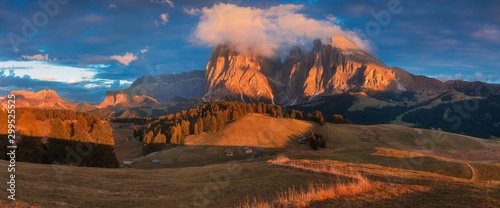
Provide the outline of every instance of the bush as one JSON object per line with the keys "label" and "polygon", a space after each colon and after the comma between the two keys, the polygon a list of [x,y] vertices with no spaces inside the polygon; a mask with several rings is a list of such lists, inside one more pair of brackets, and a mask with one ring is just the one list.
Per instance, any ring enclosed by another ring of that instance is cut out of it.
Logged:
{"label": "bush", "polygon": [[317,134],[313,132],[312,132],[310,137],[309,142],[310,145],[313,150],[318,150],[318,146],[322,148],[326,148],[326,142],[321,134]]}

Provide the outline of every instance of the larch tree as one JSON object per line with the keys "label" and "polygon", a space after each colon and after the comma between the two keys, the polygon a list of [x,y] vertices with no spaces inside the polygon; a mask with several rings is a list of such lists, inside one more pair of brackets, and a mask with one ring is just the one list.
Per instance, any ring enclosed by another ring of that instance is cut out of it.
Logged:
{"label": "larch tree", "polygon": [[88,124],[86,119],[82,116],[78,116],[77,121],[74,125],[74,134],[72,138],[71,139],[72,141],[83,142],[88,142],[92,141],[92,138],[90,134],[89,133],[90,128]]}
{"label": "larch tree", "polygon": [[109,145],[114,145],[114,141],[112,129],[107,122],[100,121],[95,122],[93,128],[91,135],[93,142],[100,144]]}
{"label": "larch tree", "polygon": [[0,134],[5,135],[9,134],[8,133],[8,119],[7,112],[6,112],[2,109],[0,109]]}
{"label": "larch tree", "polygon": [[60,139],[69,140],[71,136],[70,127],[64,124],[62,120],[58,118],[55,118],[51,123],[50,131],[49,136],[51,138]]}
{"label": "larch tree", "polygon": [[21,133],[27,136],[41,136],[41,131],[39,127],[39,123],[34,114],[28,111],[23,114],[19,120],[19,124],[18,125],[24,128],[24,131]]}

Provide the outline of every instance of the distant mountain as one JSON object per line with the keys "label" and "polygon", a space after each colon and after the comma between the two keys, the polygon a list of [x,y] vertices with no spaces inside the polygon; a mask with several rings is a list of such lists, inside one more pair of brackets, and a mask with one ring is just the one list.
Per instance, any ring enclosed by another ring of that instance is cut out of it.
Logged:
{"label": "distant mountain", "polygon": [[[16,104],[15,102],[17,108],[23,107],[30,108],[45,108],[58,109],[71,110],[75,110],[78,104],[61,99],[58,95],[55,90],[42,90],[37,92],[33,92],[21,90],[16,90],[9,93],[15,95],[16,99]],[[7,100],[4,99],[2,102],[2,106],[7,109],[8,104]]]}
{"label": "distant mountain", "polygon": [[304,54],[299,47],[293,48],[282,64],[278,57],[270,58],[239,54],[230,44],[222,45],[215,48],[207,65],[207,87],[204,98],[209,101],[224,99],[240,99],[244,101],[269,101],[286,105],[292,105],[310,102],[318,97],[339,94],[347,92],[357,92],[367,90],[399,92],[411,91],[429,96],[434,96],[451,90],[450,86],[436,79],[420,76],[415,76],[400,68],[390,68],[376,58],[362,50],[346,38],[342,36],[334,36],[327,45],[318,40],[314,41],[313,50]]}
{"label": "distant mountain", "polygon": [[[176,97],[180,97],[188,99],[201,97],[205,87],[205,71],[193,71],[189,72],[185,72],[180,74],[167,74],[151,76],[146,76],[139,78],[135,81],[132,84],[129,88],[116,91],[110,91],[106,92],[106,96],[102,103],[98,107],[103,108],[111,105],[115,105],[128,100],[137,96],[146,96],[158,102],[166,102]],[[137,102],[137,100],[132,102]]]}
{"label": "distant mountain", "polygon": [[473,82],[468,82],[460,80],[453,80],[451,81],[447,81],[446,84],[452,89],[458,92],[461,92],[468,95],[480,96],[489,95],[496,95],[500,94],[500,85],[496,84],[490,84],[482,82],[477,81]]}

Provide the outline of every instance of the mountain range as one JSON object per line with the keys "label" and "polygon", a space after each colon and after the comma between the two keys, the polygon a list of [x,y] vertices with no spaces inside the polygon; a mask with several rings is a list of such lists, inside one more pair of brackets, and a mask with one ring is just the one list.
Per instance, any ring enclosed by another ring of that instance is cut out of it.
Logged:
{"label": "mountain range", "polygon": [[[446,82],[420,75],[414,75],[401,68],[389,67],[375,57],[361,49],[348,39],[342,36],[334,36],[327,43],[315,39],[311,50],[304,52],[300,47],[293,47],[283,61],[278,56],[268,57],[239,53],[233,44],[223,44],[215,47],[208,61],[205,71],[194,71],[181,73],[139,77],[129,88],[113,91],[108,91],[103,101],[97,105],[71,103],[60,98],[55,91],[46,90],[35,93],[20,91],[12,91],[18,99],[18,107],[47,108],[65,109],[92,112],[101,116],[131,117],[140,116],[158,116],[195,106],[205,102],[211,102],[219,100],[239,100],[245,102],[267,102],[300,109],[307,112],[319,110],[328,116],[334,113],[342,114],[357,123],[373,124],[378,123],[401,122],[412,119],[404,118],[408,113],[419,110],[431,110],[442,105],[446,109],[459,102],[475,100],[488,100],[486,108],[494,108],[497,103],[495,96],[500,94],[500,85],[479,82],[451,81]],[[451,128],[448,123],[435,124],[445,129],[459,131]],[[500,135],[498,130],[486,135]],[[413,120],[423,126],[422,119]],[[2,105],[6,106],[5,100]],[[490,120],[484,122],[494,122]]]}

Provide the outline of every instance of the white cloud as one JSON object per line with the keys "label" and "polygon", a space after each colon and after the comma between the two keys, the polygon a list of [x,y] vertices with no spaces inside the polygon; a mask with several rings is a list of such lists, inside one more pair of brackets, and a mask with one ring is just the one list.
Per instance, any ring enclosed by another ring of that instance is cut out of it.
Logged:
{"label": "white cloud", "polygon": [[67,80],[67,83],[70,84],[76,83],[79,81],[75,78],[71,78]]}
{"label": "white cloud", "polygon": [[174,4],[172,0],[150,0],[150,2],[154,3],[158,3],[167,4],[171,7],[173,8],[174,6]]}
{"label": "white cloud", "polygon": [[11,76],[16,76],[21,77],[28,76],[34,79],[48,81],[73,83],[80,82],[91,79],[97,74],[97,70],[90,68],[85,68],[69,66],[59,65],[55,62],[39,61],[6,61],[0,62],[0,70],[9,70],[9,73],[3,72]]}
{"label": "white cloud", "polygon": [[162,25],[166,25],[166,23],[167,23],[169,19],[169,15],[167,13],[163,13],[160,15],[161,23]]}
{"label": "white cloud", "polygon": [[46,61],[49,60],[48,54],[43,55],[41,54],[37,54],[35,55],[30,56],[28,55],[22,55],[22,58],[28,60]]}
{"label": "white cloud", "polygon": [[337,19],[337,17],[332,14],[330,14],[326,16],[326,19],[331,22],[335,22]]}
{"label": "white cloud", "polygon": [[327,20],[316,20],[298,12],[304,5],[282,5],[271,7],[267,9],[262,9],[247,7],[241,7],[230,4],[217,4],[210,8],[203,8],[200,20],[193,34],[193,42],[203,45],[216,45],[220,44],[231,43],[235,45],[237,51],[244,54],[251,54],[267,56],[273,56],[280,47],[295,45],[309,44],[315,39],[328,40],[324,43],[329,43],[330,38],[335,35],[343,35],[363,49],[368,49],[366,42],[361,39],[355,32],[344,30],[339,26]]}
{"label": "white cloud", "polygon": [[110,57],[110,59],[115,60],[122,64],[127,66],[133,61],[137,60],[139,58],[132,53],[127,52],[126,54],[122,56],[118,55],[114,55]]}
{"label": "white cloud", "polygon": [[183,12],[188,15],[197,15],[202,13],[201,9],[195,8],[188,9],[184,7],[183,8]]}
{"label": "white cloud", "polygon": [[494,42],[500,42],[500,30],[498,27],[489,25],[490,26],[485,26],[481,29],[473,33],[472,36],[479,39],[483,39],[488,40]]}
{"label": "white cloud", "polygon": [[117,8],[117,5],[113,4],[109,4],[108,7],[109,9],[113,9]]}
{"label": "white cloud", "polygon": [[478,71],[473,74],[467,75],[460,73],[459,73],[452,75],[446,75],[440,74],[442,75],[437,75],[436,78],[442,81],[456,80],[473,81],[478,81],[490,83],[498,83],[500,80],[500,75],[492,74],[488,74],[486,75],[481,72]]}
{"label": "white cloud", "polygon": [[145,48],[140,50],[141,53],[143,54],[148,52],[149,50],[148,49],[150,48],[146,47]]}
{"label": "white cloud", "polygon": [[461,73],[456,73],[458,74],[450,75],[445,75],[441,74],[436,76],[436,78],[442,81],[457,80],[463,80],[467,77],[465,76]]}

